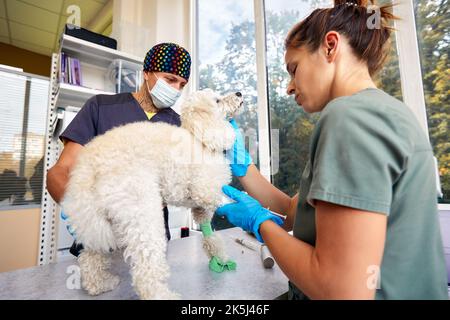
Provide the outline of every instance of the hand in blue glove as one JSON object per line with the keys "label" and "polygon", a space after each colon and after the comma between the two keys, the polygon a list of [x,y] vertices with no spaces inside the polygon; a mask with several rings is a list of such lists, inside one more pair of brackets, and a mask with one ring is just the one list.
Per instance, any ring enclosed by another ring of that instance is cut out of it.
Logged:
{"label": "hand in blue glove", "polygon": [[227,196],[236,201],[235,203],[227,204],[217,209],[216,213],[221,216],[226,216],[229,221],[234,225],[243,229],[243,230],[253,232],[259,242],[264,242],[259,232],[259,228],[262,223],[267,220],[271,220],[280,225],[284,223],[283,219],[271,213],[269,210],[262,207],[259,202],[250,196],[230,186],[226,185],[221,188],[222,190]]}
{"label": "hand in blue glove", "polygon": [[[74,231],[72,227],[67,223],[66,226],[66,228],[73,238],[76,239],[76,236]],[[62,219],[62,220],[66,221],[68,218],[68,217],[64,212],[62,209],[60,215]]]}
{"label": "hand in blue glove", "polygon": [[243,137],[234,119],[231,119],[230,122],[234,130],[236,138],[232,149],[226,151],[226,157],[230,162],[231,171],[234,176],[241,177],[246,175],[248,167],[252,162],[251,156],[248,153],[245,148],[245,145]]}

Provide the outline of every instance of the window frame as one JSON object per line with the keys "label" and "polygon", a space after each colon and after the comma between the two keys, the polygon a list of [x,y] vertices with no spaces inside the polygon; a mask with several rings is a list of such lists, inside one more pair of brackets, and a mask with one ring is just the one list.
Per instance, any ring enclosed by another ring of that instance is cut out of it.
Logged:
{"label": "window frame", "polygon": [[266,30],[266,25],[265,4],[264,0],[254,0],[255,32],[257,75],[257,91],[258,97],[257,101],[258,119],[258,139],[260,172],[268,181],[272,182],[272,172],[271,154],[272,148],[271,144],[270,123],[270,111],[268,91],[267,57]]}

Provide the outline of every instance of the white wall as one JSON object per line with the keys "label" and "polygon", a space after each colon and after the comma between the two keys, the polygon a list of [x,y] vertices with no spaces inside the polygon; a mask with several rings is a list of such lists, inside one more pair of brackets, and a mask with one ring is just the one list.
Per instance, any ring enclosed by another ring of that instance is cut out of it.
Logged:
{"label": "white wall", "polygon": [[[192,0],[114,0],[113,15],[113,30],[111,36],[118,41],[118,50],[122,51],[144,58],[149,49],[158,43],[165,42],[174,42],[184,47],[191,53],[193,62],[195,61],[193,48],[194,44],[191,34],[191,10]],[[183,92],[183,96],[173,108],[176,112],[180,113],[180,105],[186,97],[187,94],[195,88],[194,77],[191,76],[189,83]]]}
{"label": "white wall", "polygon": [[113,30],[111,36],[118,40],[118,49],[122,51],[142,57],[144,57],[148,50],[154,45],[161,42],[173,42],[182,46],[191,51],[190,30],[190,0],[114,0],[113,15]]}

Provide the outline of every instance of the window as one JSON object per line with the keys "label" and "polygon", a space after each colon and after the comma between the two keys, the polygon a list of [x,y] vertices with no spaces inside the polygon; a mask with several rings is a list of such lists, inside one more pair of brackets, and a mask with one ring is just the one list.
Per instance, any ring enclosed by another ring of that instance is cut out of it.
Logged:
{"label": "window", "polygon": [[11,209],[11,206],[26,205],[40,205],[42,195],[45,130],[49,81],[43,79],[12,73],[0,71],[0,112],[1,116],[0,122],[0,210]]}
{"label": "window", "polygon": [[396,48],[395,31],[392,31],[390,38],[389,51],[384,65],[381,70],[377,73],[373,79],[378,88],[382,89],[387,93],[396,98],[403,101],[402,92],[400,73],[398,55],[397,49]]}
{"label": "window", "polygon": [[[197,7],[198,25],[197,29],[198,39],[198,61],[199,89],[209,88],[221,94],[226,94],[239,91],[244,95],[244,108],[240,114],[235,117],[236,122],[246,138],[247,146],[254,162],[258,166],[257,139],[258,122],[257,115],[256,62],[255,29],[253,0],[235,0],[231,1],[213,0],[198,0]],[[214,216],[213,226],[216,230],[233,226]],[[237,179],[233,178],[233,186],[240,187]]]}
{"label": "window", "polygon": [[266,28],[268,83],[268,92],[270,115],[270,124],[271,130],[278,130],[279,139],[278,162],[279,167],[272,171],[272,183],[278,188],[290,196],[294,195],[298,190],[301,173],[308,159],[309,139],[318,116],[307,114],[302,108],[298,106],[292,97],[287,95],[286,90],[290,77],[286,71],[284,60],[284,41],[287,34],[293,25],[304,18],[318,7],[325,7],[331,1],[314,1],[291,0],[265,0]]}
{"label": "window", "polygon": [[416,22],[419,50],[426,107],[430,140],[433,147],[435,156],[438,161],[442,192],[439,202],[444,203],[450,203],[450,99],[449,95],[450,87],[450,62],[449,58],[450,40],[449,32],[450,24],[450,17],[448,13],[450,9],[450,3],[445,0],[436,0],[430,1],[418,0],[414,0],[414,11]]}
{"label": "window", "polygon": [[[298,190],[301,174],[309,156],[309,139],[319,114],[306,114],[286,92],[289,78],[284,65],[284,40],[287,33],[294,24],[303,19],[316,8],[332,7],[333,0],[264,0],[265,10],[267,57],[268,97],[270,124],[271,131],[277,130],[278,150],[272,149],[272,158],[277,157],[272,163],[278,166],[272,169],[272,183],[286,193],[293,196]],[[209,87],[221,92],[236,88],[243,91],[247,98],[247,110],[238,121],[242,129],[257,129],[256,106],[256,54],[262,54],[255,51],[254,32],[253,1],[230,1],[224,4],[220,1],[198,0],[198,23],[199,83],[200,88]],[[392,32],[390,48],[385,65],[376,76],[374,80],[379,88],[403,101],[397,49],[396,50],[395,32]],[[213,14],[214,10],[222,12],[219,18]]]}
{"label": "window", "polygon": [[[247,138],[256,137],[257,125],[257,117],[256,106],[257,102],[256,83],[256,58],[254,13],[252,0],[235,0],[231,1],[209,0],[198,0],[198,57],[199,89],[209,88],[221,94],[227,94],[233,92],[242,92],[244,99],[244,109],[235,119],[239,126],[246,134]],[[253,160],[257,162],[257,152],[252,148],[251,153]],[[215,14],[220,11],[220,15]]]}
{"label": "window", "polygon": [[[315,9],[333,6],[333,1],[327,0],[265,0],[266,19],[269,101],[271,130],[279,130],[279,167],[272,177],[273,184],[289,195],[294,195],[298,190],[301,174],[309,156],[309,139],[319,114],[307,114],[296,103],[293,98],[287,95],[286,90],[290,78],[285,70],[284,61],[284,40],[291,27],[296,23],[307,17]],[[397,98],[402,100],[398,58],[395,43],[395,35],[393,32],[391,40],[391,46],[386,63],[374,79],[378,87]]]}

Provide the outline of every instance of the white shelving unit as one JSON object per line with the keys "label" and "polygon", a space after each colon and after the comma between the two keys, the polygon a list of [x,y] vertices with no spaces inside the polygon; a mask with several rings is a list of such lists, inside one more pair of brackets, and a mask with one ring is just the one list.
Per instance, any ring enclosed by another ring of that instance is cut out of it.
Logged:
{"label": "white shelving unit", "polygon": [[95,89],[89,89],[91,88],[77,86],[65,83],[61,83],[59,86],[58,99],[57,97],[58,104],[63,105],[72,105],[77,106],[80,102],[83,103],[91,97],[95,95],[102,94],[111,94],[109,95],[116,94],[110,91],[103,91]]}
{"label": "white shelving unit", "polygon": [[99,45],[71,36],[67,35],[63,35],[61,39],[60,45],[64,52],[73,57],[78,59],[83,60],[89,59],[92,64],[105,68],[107,68],[112,61],[116,59],[121,59],[129,62],[133,62],[137,63],[142,64],[143,58],[139,57],[123,52]]}
{"label": "white shelving unit", "polygon": [[[45,147],[46,145],[46,155],[44,159],[45,174],[43,180],[43,193],[42,197],[39,248],[37,265],[41,265],[56,262],[57,251],[71,246],[73,240],[67,231],[64,223],[60,218],[60,207],[52,198],[46,189],[46,172],[56,163],[62,149],[62,145],[58,139],[59,134],[64,128],[57,123],[64,119],[64,109],[69,106],[71,110],[82,107],[89,98],[98,94],[115,94],[114,85],[108,81],[105,76],[110,65],[116,59],[138,64],[142,64],[143,58],[138,57],[73,37],[64,34],[60,41],[60,51],[52,55],[51,72],[49,91],[49,101],[47,113]],[[61,52],[66,53],[69,57],[77,58],[80,62],[83,79],[83,87],[63,83],[59,83],[58,74]]]}

